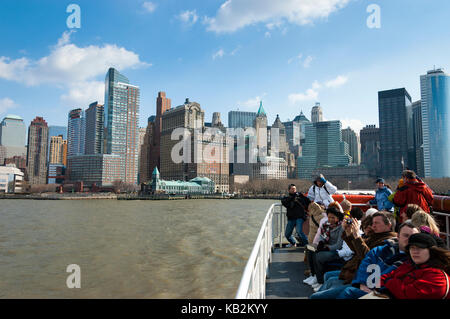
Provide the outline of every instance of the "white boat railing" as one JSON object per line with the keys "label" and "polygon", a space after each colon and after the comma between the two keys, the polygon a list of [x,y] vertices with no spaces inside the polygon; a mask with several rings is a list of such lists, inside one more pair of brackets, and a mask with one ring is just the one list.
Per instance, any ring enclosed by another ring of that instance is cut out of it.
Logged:
{"label": "white boat railing", "polygon": [[[269,208],[248,261],[244,270],[238,290],[235,297],[237,299],[265,299],[266,283],[266,278],[268,278],[269,270],[269,265],[272,260],[272,254],[274,247],[274,239],[277,235],[274,230],[278,233],[278,230],[283,228],[273,227],[274,221],[278,226],[282,227],[283,222],[279,220],[286,215],[282,213],[282,205],[278,203],[275,203]],[[284,232],[279,232],[281,243],[281,234]]]}

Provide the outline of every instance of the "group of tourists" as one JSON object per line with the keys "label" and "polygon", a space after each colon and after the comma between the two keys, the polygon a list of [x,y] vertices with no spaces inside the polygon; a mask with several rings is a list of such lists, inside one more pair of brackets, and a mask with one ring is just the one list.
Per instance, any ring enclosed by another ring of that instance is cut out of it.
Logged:
{"label": "group of tourists", "polygon": [[[315,179],[306,196],[298,192],[294,184],[289,184],[289,194],[281,200],[287,211],[287,223],[285,235],[289,242],[288,247],[304,247],[306,269],[303,284],[310,285],[314,292],[309,298],[314,299],[353,299],[384,298],[407,299],[449,299],[450,253],[440,235],[439,227],[432,216],[433,191],[412,171],[405,170],[396,190],[392,191],[382,178],[376,180],[377,189],[374,199],[365,204],[377,207],[368,209],[364,212],[360,207],[353,207],[351,202],[344,200],[340,203],[333,200],[332,195],[337,192],[337,188],[321,174]],[[308,220],[310,225],[307,237],[303,230],[303,223]],[[297,236],[292,236],[295,227]]]}

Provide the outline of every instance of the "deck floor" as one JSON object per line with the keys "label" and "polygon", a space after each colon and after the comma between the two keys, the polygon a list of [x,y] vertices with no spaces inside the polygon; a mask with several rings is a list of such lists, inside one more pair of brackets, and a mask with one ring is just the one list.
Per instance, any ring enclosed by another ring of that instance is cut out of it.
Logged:
{"label": "deck floor", "polygon": [[297,299],[307,299],[314,291],[310,286],[303,283],[306,266],[303,261],[304,259],[304,248],[276,248],[272,256],[272,262],[269,267],[269,277],[266,281],[266,299],[286,299],[290,298]]}

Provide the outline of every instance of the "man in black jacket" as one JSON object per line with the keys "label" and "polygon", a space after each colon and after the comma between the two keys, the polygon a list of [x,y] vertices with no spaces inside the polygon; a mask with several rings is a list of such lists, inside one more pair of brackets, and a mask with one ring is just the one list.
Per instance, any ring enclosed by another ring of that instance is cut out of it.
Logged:
{"label": "man in black jacket", "polygon": [[301,193],[297,193],[295,184],[290,184],[288,189],[289,191],[289,195],[284,197],[281,201],[283,206],[287,208],[287,218],[288,220],[285,231],[285,236],[290,243],[287,247],[291,247],[296,245],[296,241],[292,234],[295,226],[297,233],[301,240],[300,246],[304,246],[308,244],[308,240],[302,229],[303,223],[307,217],[307,208],[311,201]]}

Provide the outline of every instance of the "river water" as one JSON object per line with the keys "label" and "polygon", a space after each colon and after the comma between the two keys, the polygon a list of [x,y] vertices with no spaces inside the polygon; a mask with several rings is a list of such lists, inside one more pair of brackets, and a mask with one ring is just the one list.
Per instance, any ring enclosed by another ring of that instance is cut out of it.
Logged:
{"label": "river water", "polygon": [[[0,298],[234,298],[245,266],[265,215],[273,200],[202,200],[140,201],[94,200],[40,201],[28,200],[0,200]],[[70,264],[77,264],[81,270],[81,288],[68,289],[66,281],[71,274],[65,271]]]}

